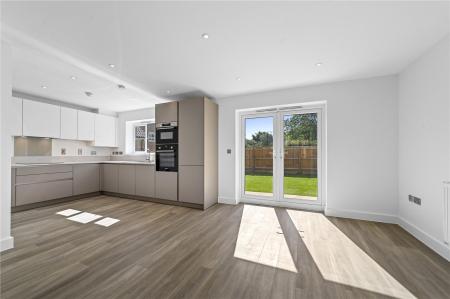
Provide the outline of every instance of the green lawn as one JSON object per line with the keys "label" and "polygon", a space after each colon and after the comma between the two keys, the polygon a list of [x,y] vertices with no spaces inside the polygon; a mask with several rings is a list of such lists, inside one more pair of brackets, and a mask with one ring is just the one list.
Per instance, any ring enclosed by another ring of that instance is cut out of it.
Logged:
{"label": "green lawn", "polygon": [[[284,193],[290,195],[306,196],[317,197],[317,178],[313,178],[296,176],[289,176],[284,178]],[[245,191],[256,192],[272,193],[272,187],[273,177],[268,175],[245,175]]]}

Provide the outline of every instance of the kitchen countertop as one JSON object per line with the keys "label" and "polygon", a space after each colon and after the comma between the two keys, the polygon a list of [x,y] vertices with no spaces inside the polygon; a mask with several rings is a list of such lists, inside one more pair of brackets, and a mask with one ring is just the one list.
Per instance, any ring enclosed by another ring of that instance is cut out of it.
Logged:
{"label": "kitchen countertop", "polygon": [[141,161],[115,161],[109,160],[111,161],[75,161],[65,162],[43,163],[20,163],[12,164],[11,166],[12,168],[33,167],[45,166],[62,165],[69,165],[90,164],[120,164],[141,165],[155,165],[155,163],[153,162]]}

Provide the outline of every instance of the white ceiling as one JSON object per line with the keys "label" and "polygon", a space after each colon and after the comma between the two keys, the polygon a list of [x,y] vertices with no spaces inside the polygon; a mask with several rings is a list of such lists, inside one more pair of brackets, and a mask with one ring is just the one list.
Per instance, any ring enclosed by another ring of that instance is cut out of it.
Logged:
{"label": "white ceiling", "polygon": [[[114,76],[103,76],[90,68],[86,71],[83,64],[69,63],[48,54],[31,48],[13,46],[13,63],[14,67],[13,80],[13,88],[17,91],[67,102],[87,107],[109,112],[114,112],[141,109],[162,101],[155,96],[139,89]],[[86,96],[85,91],[94,93],[91,97]],[[126,89],[118,89],[118,84],[124,85]],[[72,75],[76,77],[76,80],[71,79]],[[40,87],[47,86],[46,90]]]}
{"label": "white ceiling", "polygon": [[[9,28],[1,34],[10,36],[14,54],[14,89],[107,110],[122,111],[148,107],[166,97],[189,92],[202,92],[214,97],[224,97],[267,90],[397,73],[450,31],[450,2],[316,2],[2,2],[2,23]],[[117,89],[115,85],[121,82],[128,87],[125,91]],[[82,93],[87,90],[94,92],[94,96],[89,98]],[[206,40],[201,38],[202,33],[208,33],[210,38]],[[70,75],[75,75],[80,79],[71,81]],[[107,66],[111,63],[117,65],[113,70]],[[44,91],[40,85],[49,85]],[[319,67],[315,64],[319,62],[324,64]]]}

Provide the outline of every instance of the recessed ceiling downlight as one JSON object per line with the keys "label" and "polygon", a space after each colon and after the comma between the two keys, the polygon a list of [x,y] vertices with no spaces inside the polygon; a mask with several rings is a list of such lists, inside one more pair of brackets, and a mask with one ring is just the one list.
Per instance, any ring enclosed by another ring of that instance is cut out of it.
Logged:
{"label": "recessed ceiling downlight", "polygon": [[209,38],[209,34],[208,33],[204,33],[200,36],[204,39],[208,39]]}
{"label": "recessed ceiling downlight", "polygon": [[315,64],[317,65],[315,66],[319,67],[323,65],[323,63],[321,62],[319,62]]}
{"label": "recessed ceiling downlight", "polygon": [[239,81],[241,80],[241,77],[236,77],[236,80]]}
{"label": "recessed ceiling downlight", "polygon": [[169,94],[171,93],[171,90],[166,90],[166,93]]}
{"label": "recessed ceiling downlight", "polygon": [[114,68],[115,66],[115,64],[110,64],[108,65],[110,68]]}
{"label": "recessed ceiling downlight", "polygon": [[40,87],[43,89],[47,89],[47,86],[43,85]]}
{"label": "recessed ceiling downlight", "polygon": [[70,77],[72,80],[76,80],[78,78],[76,76],[72,76]]}
{"label": "recessed ceiling downlight", "polygon": [[90,97],[94,94],[92,92],[86,91],[85,90],[85,95],[89,97]]}

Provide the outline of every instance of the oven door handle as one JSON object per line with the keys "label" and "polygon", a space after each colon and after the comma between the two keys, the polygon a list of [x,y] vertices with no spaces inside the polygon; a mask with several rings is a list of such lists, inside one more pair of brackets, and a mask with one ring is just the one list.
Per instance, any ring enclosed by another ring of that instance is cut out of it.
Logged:
{"label": "oven door handle", "polygon": [[176,127],[170,126],[167,126],[163,127],[159,127],[155,128],[158,130],[162,130],[173,129]]}
{"label": "oven door handle", "polygon": [[157,150],[156,153],[173,153],[176,151],[172,150]]}

